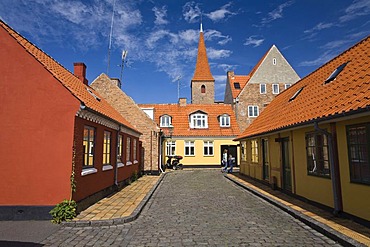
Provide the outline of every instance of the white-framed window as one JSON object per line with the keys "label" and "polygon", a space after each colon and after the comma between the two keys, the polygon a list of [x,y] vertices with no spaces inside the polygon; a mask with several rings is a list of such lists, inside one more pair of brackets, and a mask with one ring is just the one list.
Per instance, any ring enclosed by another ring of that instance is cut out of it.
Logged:
{"label": "white-framed window", "polygon": [[204,150],[203,152],[204,156],[213,156],[214,154],[214,146],[213,141],[204,141],[204,146],[203,150]]}
{"label": "white-framed window", "polygon": [[167,127],[171,126],[171,122],[172,122],[171,116],[167,115],[164,115],[160,117],[160,127]]}
{"label": "white-framed window", "polygon": [[166,144],[166,154],[167,156],[171,156],[176,154],[176,141],[167,141]]}
{"label": "white-framed window", "polygon": [[104,131],[103,148],[103,165],[110,165],[111,163],[110,157],[111,153],[111,132],[108,131]]}
{"label": "white-framed window", "polygon": [[277,62],[276,58],[273,58],[273,65],[276,65],[277,63]]}
{"label": "white-framed window", "polygon": [[249,106],[248,107],[248,117],[257,117],[259,115],[259,111],[258,106],[251,105]]}
{"label": "white-framed window", "polygon": [[96,129],[93,127],[88,126],[84,126],[84,131],[83,146],[84,150],[83,163],[83,167],[92,167],[94,166],[94,162],[95,150],[94,151],[95,141]]}
{"label": "white-framed window", "polygon": [[258,163],[258,157],[259,159],[258,152],[258,143],[257,139],[253,139],[255,140],[251,140],[251,161],[254,163]]}
{"label": "white-framed window", "polygon": [[137,139],[133,139],[133,159],[134,161],[137,160]]}
{"label": "white-framed window", "polygon": [[208,128],[208,116],[206,114],[200,113],[195,113],[190,116],[190,127],[193,128]]}
{"label": "white-framed window", "polygon": [[284,84],[284,88],[286,89],[292,86],[290,85],[292,84]]}
{"label": "white-framed window", "polygon": [[131,138],[129,137],[127,137],[126,142],[126,162],[129,162],[131,159]]}
{"label": "white-framed window", "polygon": [[122,161],[122,151],[123,139],[122,135],[118,134],[117,152],[117,163],[123,162]]}
{"label": "white-framed window", "polygon": [[222,115],[220,117],[220,127],[230,127],[230,116],[226,114]]}
{"label": "white-framed window", "polygon": [[260,84],[260,94],[266,94],[266,84]]}
{"label": "white-framed window", "polygon": [[279,84],[272,84],[272,93],[275,94],[279,94]]}
{"label": "white-framed window", "polygon": [[193,141],[185,141],[185,156],[194,156],[195,154],[195,142]]}

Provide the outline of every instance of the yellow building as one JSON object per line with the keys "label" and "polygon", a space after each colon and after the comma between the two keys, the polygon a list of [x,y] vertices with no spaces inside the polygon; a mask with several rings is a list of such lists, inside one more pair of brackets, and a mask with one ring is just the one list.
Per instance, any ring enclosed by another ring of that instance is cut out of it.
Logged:
{"label": "yellow building", "polygon": [[304,78],[282,93],[272,101],[261,114],[236,140],[240,141],[241,150],[241,173],[274,185],[283,190],[333,209],[335,213],[340,213],[366,224],[370,224],[370,165],[369,161],[370,143],[370,37],[363,40]]}

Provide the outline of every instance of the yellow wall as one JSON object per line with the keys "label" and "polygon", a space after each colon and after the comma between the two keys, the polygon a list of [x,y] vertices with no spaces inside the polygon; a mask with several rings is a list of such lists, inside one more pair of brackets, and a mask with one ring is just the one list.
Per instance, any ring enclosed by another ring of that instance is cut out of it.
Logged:
{"label": "yellow wall", "polygon": [[[173,138],[172,141],[176,141],[176,155],[180,155],[183,156],[181,163],[186,166],[187,165],[219,165],[221,169],[221,164],[222,154],[221,145],[238,145],[240,142],[235,142],[230,139],[213,139],[209,138],[201,139],[186,139],[186,141],[195,141],[195,151],[194,156],[185,156],[185,139],[177,139]],[[204,141],[213,141],[214,152],[213,156],[204,156],[203,153]],[[240,149],[241,148],[237,147],[237,153],[238,155],[237,160],[237,164],[240,165]],[[164,159],[167,157],[165,157],[166,151],[165,153],[166,145],[166,140],[163,145],[163,149]]]}
{"label": "yellow wall", "polygon": [[344,211],[370,221],[370,185],[360,184],[350,182],[350,170],[348,158],[348,154],[346,132],[346,126],[361,123],[370,123],[370,116],[369,116],[337,123],[337,138],[340,167],[341,184],[343,204],[343,209]]}

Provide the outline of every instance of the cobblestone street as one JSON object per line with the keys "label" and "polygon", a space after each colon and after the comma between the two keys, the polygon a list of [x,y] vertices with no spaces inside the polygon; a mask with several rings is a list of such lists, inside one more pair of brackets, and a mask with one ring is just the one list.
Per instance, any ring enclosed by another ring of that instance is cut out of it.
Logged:
{"label": "cobblestone street", "polygon": [[42,242],[46,245],[57,246],[197,246],[201,245],[208,246],[341,246],[282,211],[234,184],[223,176],[219,170],[197,170],[168,172],[137,220],[121,225],[94,227],[64,227]]}

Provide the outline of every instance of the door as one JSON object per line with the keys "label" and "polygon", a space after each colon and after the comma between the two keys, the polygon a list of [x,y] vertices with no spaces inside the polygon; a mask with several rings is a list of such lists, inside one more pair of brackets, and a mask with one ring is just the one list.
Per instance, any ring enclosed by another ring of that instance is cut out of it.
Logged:
{"label": "door", "polygon": [[268,145],[268,140],[266,139],[262,139],[262,167],[263,165],[262,174],[262,178],[265,180],[269,180],[269,162]]}
{"label": "door", "polygon": [[283,138],[281,143],[282,161],[282,171],[283,169],[282,178],[282,185],[283,189],[288,191],[292,191],[291,174],[291,168],[289,150],[289,138]]}
{"label": "door", "polygon": [[221,155],[220,160],[222,160],[222,155],[225,149],[229,150],[228,151],[228,154],[231,154],[234,159],[235,157],[235,160],[234,167],[238,165],[237,162],[238,158],[237,160],[238,155],[237,150],[237,145],[221,145]]}

